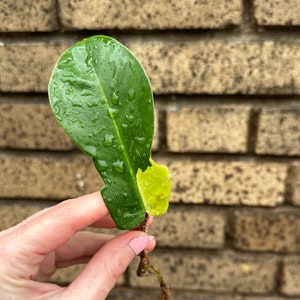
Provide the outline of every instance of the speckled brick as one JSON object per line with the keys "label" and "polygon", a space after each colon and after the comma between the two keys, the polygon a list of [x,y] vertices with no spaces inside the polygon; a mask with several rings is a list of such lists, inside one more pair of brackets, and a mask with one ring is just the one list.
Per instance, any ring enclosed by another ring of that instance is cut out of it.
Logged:
{"label": "speckled brick", "polygon": [[[50,278],[50,282],[57,284],[64,285],[71,283],[84,268],[86,266],[81,264],[82,265],[73,265],[65,268],[59,269],[57,269],[56,273]],[[125,276],[122,274],[118,279],[116,284],[117,286],[124,285],[125,281]]]}
{"label": "speckled brick", "polygon": [[53,115],[49,103],[8,103],[0,103],[0,118],[1,122],[0,133],[0,147],[4,148],[19,149],[62,150],[70,150],[75,148],[75,147],[69,138],[58,124]]}
{"label": "speckled brick", "polygon": [[140,59],[148,73],[156,93],[166,94],[173,93],[180,93],[195,94],[199,93],[216,94],[300,94],[300,89],[300,45],[291,41],[289,43],[269,41],[260,42],[250,41],[246,42],[224,41],[213,39],[201,40],[196,38],[189,41],[177,37],[173,39],[128,43],[129,46]]}
{"label": "speckled brick", "polygon": [[179,1],[164,1],[156,0],[140,2],[139,4],[133,1],[127,0],[123,1],[113,0],[92,0],[70,1],[59,0],[60,11],[60,15],[63,26],[69,29],[131,29],[142,29],[146,30],[159,29],[185,29],[208,28],[220,28],[240,24],[242,12],[242,1],[238,0],[229,1],[227,0],[215,0],[214,2],[204,1],[193,1],[189,0]]}
{"label": "speckled brick", "polygon": [[154,219],[154,221],[150,229],[150,233],[156,237],[158,247],[183,248],[195,248],[218,249],[224,246],[225,238],[225,229],[226,223],[225,214],[210,209],[206,209],[202,207],[198,207],[177,205],[175,206],[171,206],[167,214]]}
{"label": "speckled brick", "polygon": [[3,200],[0,204],[0,231],[6,229],[19,223],[36,212],[49,206],[49,204],[39,203],[29,203],[28,205],[28,201],[5,201],[3,204]]}
{"label": "speckled brick", "polygon": [[240,250],[253,251],[261,251],[280,252],[291,253],[300,251],[300,210],[294,210],[287,211],[274,210],[252,211],[236,211],[234,225],[234,234],[233,243],[236,248]]}
{"label": "speckled brick", "polygon": [[275,1],[271,0],[267,0],[263,1],[259,0],[255,0],[254,3],[255,12],[255,16],[256,20],[259,25],[270,26],[277,26],[275,25],[284,26],[292,26],[296,25],[296,26],[300,25],[300,13],[299,15],[300,7],[300,2],[297,0],[279,0]]}
{"label": "speckled brick", "polygon": [[0,3],[0,31],[5,32],[31,32],[52,31],[56,30],[58,26],[56,14],[56,0],[41,0],[30,2],[31,1],[21,0],[16,1],[12,0],[2,0]]}
{"label": "speckled brick", "polygon": [[54,45],[39,43],[32,43],[28,44],[22,43],[16,44],[0,44],[0,57],[2,58],[0,62],[1,71],[0,86],[0,91],[7,92],[46,92],[51,73],[56,61],[62,53],[69,45]]}
{"label": "speckled brick", "polygon": [[209,105],[211,106],[191,105],[178,106],[178,109],[174,104],[167,113],[167,137],[168,149],[173,152],[227,152],[231,153],[247,151],[247,142],[248,126],[250,111],[248,107],[235,107],[217,106]]}
{"label": "speckled brick", "polygon": [[[183,94],[195,94],[199,93],[216,94],[299,94],[300,90],[300,66],[298,62],[300,58],[300,45],[294,41],[289,43],[268,41],[262,42],[256,42],[252,41],[236,43],[235,41],[202,40],[196,38],[190,41],[171,38],[167,40],[159,40],[146,39],[142,41],[134,38],[121,39],[142,62],[150,78],[155,94],[162,94],[178,93]],[[0,91],[7,92],[45,92],[53,66],[61,53],[68,45],[28,44],[5,44],[0,47],[0,55],[2,59],[0,63],[1,70]]]}
{"label": "speckled brick", "polygon": [[238,205],[261,206],[275,206],[284,202],[284,198],[285,182],[287,170],[287,166],[281,163],[242,161],[203,161],[175,160],[167,162],[170,170],[173,174],[173,187],[171,197],[171,201],[175,202],[192,203],[205,203],[215,205]]}
{"label": "speckled brick", "polygon": [[160,146],[159,139],[160,141],[160,132],[159,121],[160,115],[158,110],[156,109],[155,108],[154,115],[154,133],[152,146],[152,150],[155,151],[159,150]]}
{"label": "speckled brick", "polygon": [[265,297],[255,296],[251,297],[253,296],[245,296],[240,300],[285,300],[288,298],[273,296]]}
{"label": "speckled brick", "polygon": [[255,150],[257,154],[290,155],[300,155],[300,125],[299,121],[300,117],[300,107],[298,106],[293,108],[287,109],[274,109],[262,110],[262,111],[259,117],[257,139],[256,147]]}
{"label": "speckled brick", "polygon": [[49,155],[45,156],[36,154],[10,155],[0,154],[0,172],[1,184],[0,197],[9,198],[17,198],[62,199],[78,196],[99,190],[102,186],[100,178],[96,170],[93,165],[92,160],[82,155],[67,155],[63,156]]}
{"label": "speckled brick", "polygon": [[297,300],[298,299],[300,299],[300,256],[289,256],[284,259],[282,274],[282,279],[281,292],[286,295],[296,297],[294,296],[298,296]]}
{"label": "speckled brick", "polygon": [[300,206],[300,162],[296,161],[291,164],[288,174],[287,181],[287,197],[289,202],[294,205]]}
{"label": "speckled brick", "polygon": [[[151,253],[152,262],[161,272],[166,280],[173,289],[195,290],[219,293],[229,293],[231,292],[255,294],[266,294],[274,291],[277,283],[276,278],[278,267],[278,260],[276,256],[268,255],[255,255],[239,254],[231,252],[225,252],[218,254],[183,251],[175,251],[171,252],[165,251],[155,251]],[[129,269],[129,276],[130,285],[134,287],[157,287],[157,279],[152,276],[147,278],[138,278],[135,272],[137,267],[138,259],[136,259]]]}
{"label": "speckled brick", "polygon": [[[160,290],[153,288],[149,289],[145,289],[141,288],[140,289],[132,288],[116,288],[112,290],[106,300],[149,300],[160,299],[160,294],[161,294]],[[189,291],[177,290],[172,288],[171,295],[170,299],[175,300],[245,300],[241,297],[236,295],[228,295],[230,296],[222,295],[217,295],[202,293],[195,291]]]}

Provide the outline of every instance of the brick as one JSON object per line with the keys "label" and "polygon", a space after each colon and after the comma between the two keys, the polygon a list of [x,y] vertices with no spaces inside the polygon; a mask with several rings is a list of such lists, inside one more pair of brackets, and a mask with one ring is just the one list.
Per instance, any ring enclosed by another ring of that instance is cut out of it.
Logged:
{"label": "brick", "polygon": [[69,267],[61,269],[58,269],[54,275],[53,274],[49,281],[53,283],[64,285],[68,284],[75,279],[77,275],[81,272],[84,267],[84,265],[74,265]]}
{"label": "brick", "polygon": [[176,160],[167,162],[170,170],[174,174],[173,179],[173,187],[171,197],[171,201],[175,202],[192,203],[203,203],[217,205],[238,205],[261,206],[275,206],[282,203],[284,199],[285,182],[287,170],[287,166],[280,163],[245,161],[203,161]]}
{"label": "brick", "polygon": [[49,205],[41,203],[30,204],[26,203],[29,201],[7,202],[3,203],[3,201],[1,201],[0,206],[0,231],[4,230],[17,224],[35,213],[40,210],[48,206],[50,206]]}
{"label": "brick", "polygon": [[160,136],[159,119],[160,118],[159,111],[156,109],[155,108],[154,115],[154,135],[153,139],[152,148],[153,151],[157,151],[158,150],[160,146],[159,142]]}
{"label": "brick", "polygon": [[45,156],[41,155],[6,155],[2,154],[0,157],[0,170],[1,186],[0,197],[5,198],[27,198],[50,199],[64,199],[78,196],[101,189],[102,184],[99,176],[93,165],[92,160],[85,156],[81,155],[69,155],[63,156],[49,155]]}
{"label": "brick", "polygon": [[12,1],[14,0],[4,0],[0,2],[0,17],[1,21],[0,26],[0,32],[26,32],[53,31],[57,29],[58,25],[56,15],[56,5],[55,0],[42,0],[31,2],[24,0]]}
{"label": "brick", "polygon": [[250,112],[248,108],[216,106],[186,106],[174,109],[167,112],[167,137],[168,149],[173,152],[227,152],[232,153],[239,152],[243,153],[247,151],[247,145],[248,125]]}
{"label": "brick", "polygon": [[[119,288],[114,288],[111,292],[107,298],[107,300],[128,300],[126,299],[135,300],[147,300],[160,299],[160,294],[161,294],[160,290],[152,289],[151,290],[147,289]],[[240,296],[234,295],[227,296],[221,295],[216,295],[204,293],[201,293],[193,291],[188,291],[176,290],[175,288],[171,288],[171,294],[172,300],[244,300]]]}
{"label": "brick", "polygon": [[255,0],[254,3],[255,12],[255,16],[256,20],[259,25],[268,26],[272,26],[276,25],[283,26],[289,26],[300,25],[300,16],[299,12],[300,8],[300,3],[296,0],[277,0],[279,1],[265,0],[266,1]]}
{"label": "brick", "polygon": [[283,263],[282,278],[281,292],[286,295],[291,296],[300,296],[300,256],[289,256],[285,258]]}
{"label": "brick", "polygon": [[257,142],[255,149],[257,154],[289,155],[300,155],[300,126],[299,122],[300,116],[300,107],[295,107],[293,108],[281,110],[275,109],[263,110],[259,117],[258,127]]}
{"label": "brick", "polygon": [[250,297],[245,296],[247,297],[243,297],[242,300],[286,300],[286,298],[273,296],[267,297],[260,297],[258,296],[254,297],[248,296]]}
{"label": "brick", "polygon": [[154,222],[151,226],[150,233],[156,237],[157,245],[159,247],[165,247],[176,248],[180,247],[187,248],[191,247],[194,248],[204,248],[216,249],[221,248],[224,244],[225,224],[226,226],[225,214],[201,207],[185,206],[180,205],[175,207],[171,205],[167,214],[161,217],[155,218]]}
{"label": "brick", "polygon": [[300,94],[300,66],[298,62],[300,58],[300,44],[291,42],[275,42],[271,41],[257,42],[253,41],[245,42],[210,40],[198,40],[182,41],[177,39],[175,40],[164,40],[136,42],[128,42],[128,45],[141,61],[148,73],[155,92],[159,94],[179,93],[195,94],[199,93],[214,94]]}
{"label": "brick", "polygon": [[[228,252],[217,254],[182,251],[169,252],[157,250],[151,253],[152,263],[159,269],[170,286],[185,290],[195,290],[218,293],[231,293],[229,292],[256,294],[266,294],[272,292],[276,287],[276,277],[278,269],[278,260],[276,256],[268,255],[251,255]],[[157,279],[153,276],[146,278],[140,278],[136,276],[136,271],[138,260],[137,258],[129,268],[129,277],[130,285],[134,287],[158,287]]]}
{"label": "brick", "polygon": [[[79,274],[84,268],[85,267],[84,263],[79,265],[73,265],[65,268],[57,269],[57,270],[54,275],[50,278],[50,282],[61,285],[66,285],[72,282]],[[125,277],[126,276],[122,275],[118,278],[116,285],[119,286],[124,284],[125,282]]]}
{"label": "brick", "polygon": [[[173,93],[188,94],[204,93],[209,94],[300,94],[300,67],[297,63],[300,59],[300,45],[295,42],[273,42],[269,41],[261,42],[244,42],[209,40],[199,40],[183,41],[170,39],[166,41],[158,40],[140,40],[127,38],[124,42],[142,62],[150,78],[155,94],[169,94]],[[2,76],[0,82],[0,92],[45,92],[52,69],[62,50],[70,45],[30,44],[4,44],[0,48]]]}
{"label": "brick", "polygon": [[2,58],[0,65],[2,70],[0,84],[0,91],[7,92],[46,92],[51,73],[55,63],[61,54],[67,47],[67,45],[57,45],[37,43],[25,44],[19,43],[21,44],[10,44],[0,45],[0,55]]}
{"label": "brick", "polygon": [[287,197],[290,203],[294,205],[300,206],[300,162],[295,161],[291,165],[288,173],[287,182]]}
{"label": "brick", "polygon": [[267,211],[236,211],[235,215],[233,244],[238,250],[255,251],[261,251],[280,252],[291,253],[300,251],[300,210],[283,211],[273,210],[269,210]]}
{"label": "brick", "polygon": [[229,1],[227,0],[217,0],[213,3],[202,1],[196,1],[186,0],[179,3],[176,1],[163,1],[155,0],[138,4],[130,0],[122,1],[98,0],[65,1],[59,0],[60,11],[60,15],[63,26],[69,29],[116,29],[140,29],[144,30],[161,29],[184,29],[207,28],[221,28],[233,25],[238,25],[241,23],[242,7],[242,1],[238,0]]}
{"label": "brick", "polygon": [[0,147],[4,148],[19,149],[59,150],[70,150],[75,148],[74,145],[58,124],[53,115],[49,103],[0,103],[0,119],[2,125],[0,129]]}

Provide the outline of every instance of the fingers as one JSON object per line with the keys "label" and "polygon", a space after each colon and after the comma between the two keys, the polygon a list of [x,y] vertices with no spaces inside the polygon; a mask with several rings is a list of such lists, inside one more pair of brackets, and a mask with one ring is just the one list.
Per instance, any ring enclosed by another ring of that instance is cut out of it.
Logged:
{"label": "fingers", "polygon": [[79,275],[64,292],[67,299],[74,299],[75,295],[77,299],[84,299],[86,295],[87,291],[89,291],[89,300],[98,299],[105,299],[108,294],[115,284],[118,278],[126,269],[135,256],[145,249],[151,251],[155,245],[155,240],[148,236],[138,231],[132,231],[123,234],[109,241],[98,251]]}
{"label": "fingers", "polygon": [[106,243],[111,240],[114,236],[106,234],[100,234],[91,232],[81,231],[75,234],[71,240],[70,240],[62,246],[58,248],[55,252],[56,256],[56,266],[59,268],[66,267],[72,265],[76,263],[84,263],[90,260],[91,257]]}
{"label": "fingers", "polygon": [[43,260],[43,255],[53,250],[62,245],[72,237],[76,232],[100,219],[108,217],[109,213],[101,197],[99,192],[97,192],[74,199],[65,201],[48,209],[43,213],[39,214],[21,226],[17,227],[15,231],[11,232],[9,237],[10,241],[10,251],[14,251],[10,255],[16,255],[24,260],[28,259],[28,262],[32,265],[39,263]]}

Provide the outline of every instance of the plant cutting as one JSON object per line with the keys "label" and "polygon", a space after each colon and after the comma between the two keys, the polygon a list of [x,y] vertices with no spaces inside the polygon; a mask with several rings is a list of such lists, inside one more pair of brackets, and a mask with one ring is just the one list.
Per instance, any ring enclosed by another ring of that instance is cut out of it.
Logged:
{"label": "plant cutting", "polygon": [[[104,183],[101,194],[116,225],[120,229],[130,230],[136,228],[147,231],[147,219],[149,215],[156,216],[161,215],[167,212],[169,199],[171,191],[171,176],[167,166],[156,164],[151,157],[151,151],[154,129],[154,112],[153,95],[149,79],[137,58],[123,45],[114,39],[106,36],[93,36],[77,43],[65,51],[58,60],[50,78],[49,87],[49,101],[56,119],[80,150],[92,158],[94,164]],[[153,267],[147,254],[143,251],[138,273],[141,277],[153,272],[158,278],[163,291],[161,299],[168,299],[168,288],[158,270]]]}

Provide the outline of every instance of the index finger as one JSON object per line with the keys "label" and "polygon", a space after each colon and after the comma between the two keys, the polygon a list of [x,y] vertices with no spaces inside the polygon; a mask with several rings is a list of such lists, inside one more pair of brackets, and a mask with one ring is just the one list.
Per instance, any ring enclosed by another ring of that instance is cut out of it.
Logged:
{"label": "index finger", "polygon": [[48,209],[43,213],[18,228],[14,231],[9,233],[10,237],[10,241],[15,241],[18,245],[14,247],[11,251],[22,253],[21,257],[28,255],[30,255],[29,259],[31,263],[38,263],[44,258],[41,257],[62,245],[72,237],[77,232],[81,229],[90,225],[101,219],[107,219],[109,223],[109,213],[99,192],[96,192],[91,194],[65,201]]}

